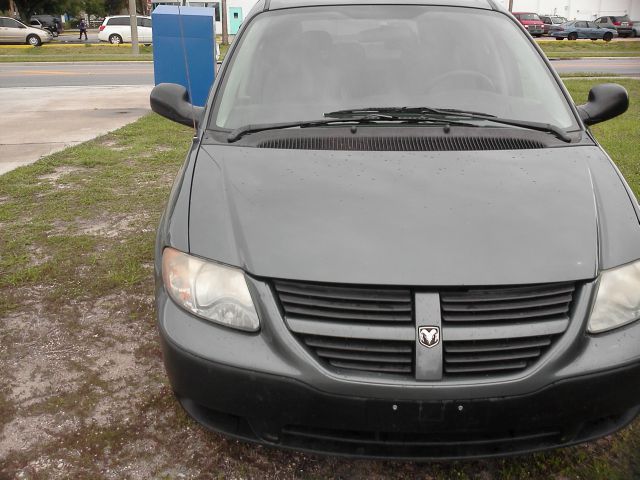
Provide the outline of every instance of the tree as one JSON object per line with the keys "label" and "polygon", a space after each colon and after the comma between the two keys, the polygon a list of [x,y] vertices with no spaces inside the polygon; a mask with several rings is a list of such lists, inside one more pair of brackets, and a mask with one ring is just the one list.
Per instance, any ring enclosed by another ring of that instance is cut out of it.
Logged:
{"label": "tree", "polygon": [[229,44],[227,18],[228,13],[227,10],[227,0],[221,0],[221,13],[222,33],[222,37],[221,42],[224,46]]}
{"label": "tree", "polygon": [[[112,2],[120,5],[127,0],[27,0],[14,0],[17,8],[21,17],[27,22],[33,14],[43,14],[60,15],[66,13],[72,16],[76,17],[82,12],[91,15],[102,16],[111,11],[110,5]],[[0,10],[2,10],[1,5],[4,0],[0,0]]]}

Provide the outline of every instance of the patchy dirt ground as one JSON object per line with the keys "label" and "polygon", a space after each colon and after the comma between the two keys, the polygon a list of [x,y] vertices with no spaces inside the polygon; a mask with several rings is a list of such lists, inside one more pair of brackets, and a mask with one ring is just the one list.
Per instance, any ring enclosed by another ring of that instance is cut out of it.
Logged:
{"label": "patchy dirt ground", "polygon": [[37,479],[100,478],[110,479],[187,478],[263,479],[320,478],[361,479],[401,478],[444,479],[533,479],[640,478],[640,426],[638,422],[612,438],[558,452],[491,461],[422,464],[409,462],[384,462],[320,457],[240,443],[206,431],[186,416],[173,397],[164,372],[154,319],[152,265],[154,231],[172,179],[180,165],[189,140],[189,132],[152,116],[109,136],[63,152],[0,179],[0,379],[0,478]]}

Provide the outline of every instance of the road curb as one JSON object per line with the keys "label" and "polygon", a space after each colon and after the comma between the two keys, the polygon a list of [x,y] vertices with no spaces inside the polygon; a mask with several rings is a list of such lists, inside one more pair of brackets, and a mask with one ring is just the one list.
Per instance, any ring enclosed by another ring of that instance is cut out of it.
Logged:
{"label": "road curb", "polygon": [[587,56],[585,57],[548,57],[549,61],[568,60],[580,60],[601,59],[611,60],[626,59],[638,59],[640,62],[640,56]]}

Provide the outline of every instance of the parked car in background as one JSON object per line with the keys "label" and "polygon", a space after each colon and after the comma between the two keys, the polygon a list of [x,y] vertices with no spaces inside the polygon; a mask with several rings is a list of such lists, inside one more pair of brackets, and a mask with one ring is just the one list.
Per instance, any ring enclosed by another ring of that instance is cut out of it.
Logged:
{"label": "parked car in background", "polygon": [[594,21],[595,23],[604,28],[615,29],[620,37],[629,37],[633,35],[633,21],[632,23],[627,14],[623,16],[608,16],[600,17]]}
{"label": "parked car in background", "polygon": [[[44,28],[50,31],[54,37],[58,36],[63,31],[63,27],[61,19],[57,16],[45,14],[39,15],[32,15],[30,18],[30,24],[35,27]],[[41,27],[33,23],[37,22],[41,24]]]}
{"label": "parked car in background", "polygon": [[538,37],[542,36],[544,32],[544,25],[540,18],[536,13],[526,12],[514,12],[513,14],[519,21],[529,32],[532,35]]}
{"label": "parked car in background", "polygon": [[53,39],[53,35],[47,30],[28,26],[17,20],[9,17],[0,17],[0,43],[17,43],[21,44],[26,43],[35,46],[39,46],[43,43],[49,42]]}
{"label": "parked car in background", "polygon": [[[114,44],[119,44],[125,42],[131,42],[131,37],[130,16],[126,15],[106,17],[99,29],[98,37],[100,41],[107,42]],[[152,43],[152,24],[151,17],[145,16],[137,16],[137,29],[138,39],[140,43]]]}
{"label": "parked car in background", "polygon": [[154,112],[195,129],[192,145],[175,181],[157,232],[155,266],[157,319],[166,370],[177,399],[193,418],[210,429],[253,442],[316,452],[375,457],[441,458],[507,455],[585,442],[623,428],[640,413],[640,207],[625,180],[587,127],[625,113],[629,96],[623,87],[610,83],[593,86],[587,104],[576,106],[549,62],[521,26],[499,3],[482,0],[429,0],[407,5],[373,0],[262,0],[245,20],[204,106],[191,105],[186,87],[164,82],[154,88],[149,99]]}
{"label": "parked car in background", "polygon": [[30,19],[30,26],[36,28],[47,30],[51,33],[53,37],[58,37],[59,35],[58,29],[52,26],[47,26],[43,24],[43,23],[36,19],[32,19],[31,21]]}
{"label": "parked car in background", "polygon": [[570,21],[556,27],[550,34],[558,40],[562,40],[565,38],[569,40],[586,39],[596,40],[601,39],[607,42],[618,36],[618,32],[615,29],[602,27],[594,22],[586,21]]}
{"label": "parked car in background", "polygon": [[549,35],[550,31],[554,29],[563,23],[567,22],[567,19],[564,17],[552,15],[539,16],[543,24],[544,35]]}

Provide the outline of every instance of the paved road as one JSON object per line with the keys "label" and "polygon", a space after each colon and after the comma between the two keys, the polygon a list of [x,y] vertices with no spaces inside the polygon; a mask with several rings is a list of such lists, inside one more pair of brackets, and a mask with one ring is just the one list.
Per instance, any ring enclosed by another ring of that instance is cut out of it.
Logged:
{"label": "paved road", "polygon": [[[89,62],[67,63],[62,62],[45,64],[29,63],[0,63],[0,87],[63,86],[128,85],[153,85],[153,66],[151,62],[111,62],[97,63]],[[640,57],[636,58],[595,58],[551,61],[553,65],[559,73],[612,73],[628,76],[640,76]]]}
{"label": "paved road", "polygon": [[111,62],[97,63],[89,62],[67,63],[62,62],[45,64],[29,63],[0,63],[0,87],[42,87],[65,86],[130,85],[150,85],[154,84],[153,75],[153,66],[151,62]]}
{"label": "paved road", "polygon": [[611,73],[619,75],[632,76],[640,76],[640,56],[633,58],[589,58],[565,60],[555,60],[551,62],[558,72],[562,74],[573,73]]}
{"label": "paved road", "polygon": [[98,34],[98,30],[89,30],[87,33],[88,40],[84,40],[84,35],[82,40],[79,39],[79,33],[68,33],[64,32],[57,37],[54,38],[53,43],[99,43]]}

